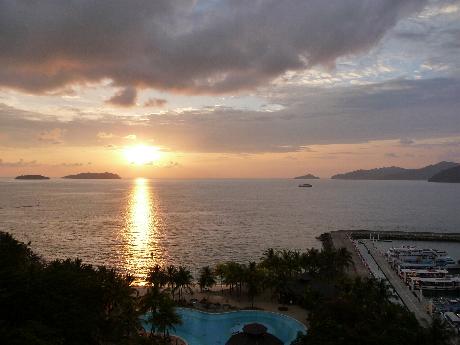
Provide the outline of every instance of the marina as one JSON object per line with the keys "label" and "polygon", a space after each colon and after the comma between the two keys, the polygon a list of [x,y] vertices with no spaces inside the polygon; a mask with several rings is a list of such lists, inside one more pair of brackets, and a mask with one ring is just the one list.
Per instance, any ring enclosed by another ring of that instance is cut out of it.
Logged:
{"label": "marina", "polygon": [[[460,277],[458,273],[459,264],[445,249],[436,247],[442,238],[449,242],[456,242],[460,239],[459,234],[407,233],[395,232],[388,233],[364,231],[338,231],[330,234],[333,247],[340,246],[348,239],[349,244],[354,250],[354,269],[353,273],[364,277],[369,276],[385,281],[393,292],[395,297],[393,301],[404,305],[413,313],[421,325],[427,327],[431,324],[433,317],[438,316],[444,319],[458,334],[460,329]],[[411,240],[410,244],[402,244],[404,239]],[[417,246],[417,241],[420,237],[420,243],[425,247]],[[427,248],[427,242],[434,244]]]}

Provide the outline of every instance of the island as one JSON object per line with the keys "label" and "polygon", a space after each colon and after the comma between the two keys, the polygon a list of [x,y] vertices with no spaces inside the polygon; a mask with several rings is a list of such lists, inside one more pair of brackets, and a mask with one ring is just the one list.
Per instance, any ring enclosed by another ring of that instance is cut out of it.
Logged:
{"label": "island", "polygon": [[436,174],[429,179],[427,180],[430,182],[434,182],[455,183],[460,183],[460,166],[459,166],[448,169],[447,169]]}
{"label": "island", "polygon": [[367,170],[358,170],[341,174],[338,174],[331,177],[333,179],[360,180],[426,180],[443,171],[460,165],[459,163],[443,161],[435,164],[416,169],[408,169],[394,166],[390,167],[386,167]]}
{"label": "island", "polygon": [[50,178],[46,176],[40,175],[22,175],[15,177],[15,179],[20,180],[49,180]]}
{"label": "island", "polygon": [[316,176],[311,174],[307,174],[305,175],[294,177],[294,179],[318,179],[320,178]]}
{"label": "island", "polygon": [[118,175],[113,173],[106,172],[100,173],[94,173],[89,172],[85,173],[81,173],[73,175],[68,175],[63,177],[63,178],[70,179],[120,179],[122,178]]}

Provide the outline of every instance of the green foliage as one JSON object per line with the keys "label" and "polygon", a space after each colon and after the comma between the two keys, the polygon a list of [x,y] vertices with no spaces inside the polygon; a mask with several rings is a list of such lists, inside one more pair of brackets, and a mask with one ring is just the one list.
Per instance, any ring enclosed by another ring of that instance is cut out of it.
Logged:
{"label": "green foliage", "polygon": [[42,261],[25,245],[16,241],[8,234],[0,233],[0,344],[61,344],[70,345],[111,343],[116,344],[126,344],[135,338],[139,326],[135,300],[131,286],[132,277],[120,275],[113,270],[103,267],[95,268],[89,265],[85,265],[79,260],[57,260],[47,263]]}
{"label": "green foliage", "polygon": [[204,266],[200,271],[200,275],[198,281],[201,291],[202,291],[207,288],[212,288],[216,283],[215,274],[213,270],[208,266]]}
{"label": "green foliage", "polygon": [[444,328],[434,323],[430,329],[425,329],[420,326],[412,313],[405,308],[389,301],[389,292],[384,282],[373,279],[358,279],[351,281],[344,281],[340,286],[340,293],[336,298],[316,303],[310,313],[308,335],[300,336],[293,344],[298,345],[306,344],[311,345],[358,345],[362,344],[371,345],[399,344],[412,345],[436,344],[441,345],[450,344]]}

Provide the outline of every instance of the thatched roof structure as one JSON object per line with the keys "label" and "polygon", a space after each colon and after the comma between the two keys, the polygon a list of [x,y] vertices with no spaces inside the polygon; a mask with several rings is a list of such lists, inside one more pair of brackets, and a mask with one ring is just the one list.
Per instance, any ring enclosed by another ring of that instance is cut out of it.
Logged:
{"label": "thatched roof structure", "polygon": [[273,335],[267,332],[267,329],[264,325],[256,323],[252,323],[244,326],[243,331],[233,335],[226,343],[226,345],[283,345],[282,341]]}

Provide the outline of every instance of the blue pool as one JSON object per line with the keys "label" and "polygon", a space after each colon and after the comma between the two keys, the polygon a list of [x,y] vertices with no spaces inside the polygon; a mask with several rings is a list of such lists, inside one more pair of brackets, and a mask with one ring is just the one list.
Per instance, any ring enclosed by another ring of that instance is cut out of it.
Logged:
{"label": "blue pool", "polygon": [[291,317],[276,313],[260,311],[240,311],[221,313],[207,313],[192,309],[184,308],[176,308],[182,319],[182,324],[177,326],[175,330],[171,330],[170,333],[181,337],[190,345],[224,345],[234,332],[241,331],[245,324],[256,322],[265,325],[270,333],[276,336],[286,344],[290,344],[296,337],[299,331],[304,333],[307,331],[304,325]]}

